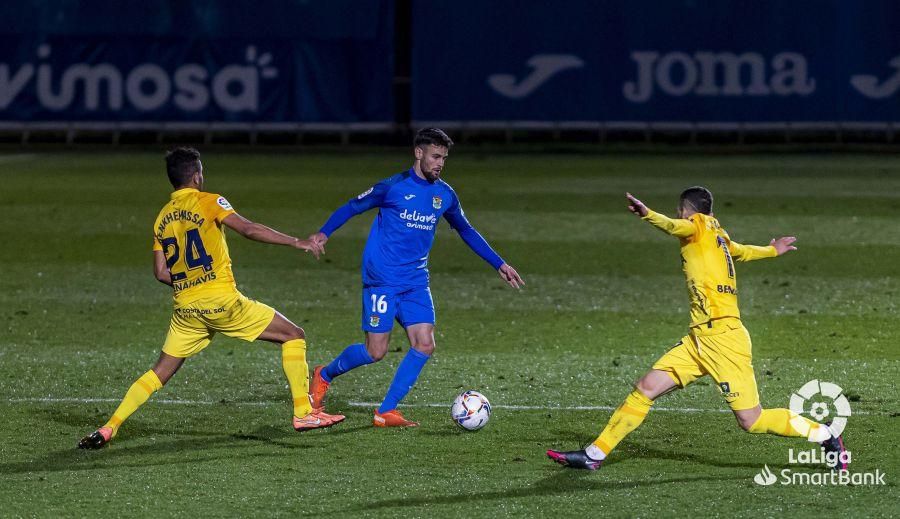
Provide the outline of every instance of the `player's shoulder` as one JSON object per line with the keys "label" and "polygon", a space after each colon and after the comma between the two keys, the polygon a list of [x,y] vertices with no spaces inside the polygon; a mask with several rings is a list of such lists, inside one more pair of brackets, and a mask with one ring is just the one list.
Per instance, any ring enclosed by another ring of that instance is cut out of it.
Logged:
{"label": "player's shoulder", "polygon": [[201,191],[196,194],[200,207],[205,211],[209,211],[214,214],[220,213],[224,211],[234,211],[234,209],[226,197],[219,193],[207,192],[203,192]]}
{"label": "player's shoulder", "polygon": [[720,223],[717,218],[712,215],[709,215],[700,213],[696,213],[689,218],[701,231],[706,231],[727,236],[727,233]]}
{"label": "player's shoulder", "polygon": [[388,187],[391,187],[406,180],[410,179],[411,174],[410,170],[406,170],[395,174],[379,182],[379,184],[382,184]]}
{"label": "player's shoulder", "polygon": [[458,198],[457,194],[450,184],[442,179],[438,179],[435,184],[446,191],[448,194],[454,198]]}

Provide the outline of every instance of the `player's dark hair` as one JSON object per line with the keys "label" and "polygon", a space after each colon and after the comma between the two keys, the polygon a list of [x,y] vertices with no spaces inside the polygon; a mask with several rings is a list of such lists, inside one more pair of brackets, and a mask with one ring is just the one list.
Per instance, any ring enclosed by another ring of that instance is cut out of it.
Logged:
{"label": "player's dark hair", "polygon": [[450,149],[454,144],[452,140],[443,130],[436,128],[425,128],[418,131],[413,142],[415,147],[425,146],[429,145],[442,146]]}
{"label": "player's dark hair", "polygon": [[680,196],[680,201],[682,205],[689,204],[696,212],[708,215],[712,213],[713,203],[713,195],[707,188],[700,186],[696,186],[685,189]]}
{"label": "player's dark hair", "polygon": [[173,187],[178,188],[186,185],[190,182],[191,178],[200,168],[200,154],[196,149],[189,147],[179,147],[169,151],[165,155],[167,175]]}

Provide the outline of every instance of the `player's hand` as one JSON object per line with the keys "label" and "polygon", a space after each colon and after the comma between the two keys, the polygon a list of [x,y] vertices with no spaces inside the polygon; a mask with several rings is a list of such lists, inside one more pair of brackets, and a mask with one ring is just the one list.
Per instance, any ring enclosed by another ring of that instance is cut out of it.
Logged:
{"label": "player's hand", "polygon": [[308,239],[318,244],[321,250],[321,254],[325,254],[325,249],[324,247],[328,240],[329,239],[327,235],[321,232],[316,232],[318,233],[311,234]]}
{"label": "player's hand", "polygon": [[797,247],[791,245],[798,239],[795,237],[783,237],[771,240],[770,245],[775,247],[776,251],[779,256],[793,250],[797,250]]}
{"label": "player's hand", "polygon": [[635,198],[632,194],[626,192],[626,197],[628,201],[628,209],[637,216],[644,217],[648,214],[648,210],[644,204],[639,200]]}
{"label": "player's hand", "polygon": [[322,245],[312,240],[304,240],[296,239],[293,245],[295,248],[303,250],[312,253],[318,261],[320,254],[324,254],[324,249]]}
{"label": "player's hand", "polygon": [[524,281],[514,268],[505,263],[499,267],[498,272],[501,278],[512,287],[518,289],[526,284]]}

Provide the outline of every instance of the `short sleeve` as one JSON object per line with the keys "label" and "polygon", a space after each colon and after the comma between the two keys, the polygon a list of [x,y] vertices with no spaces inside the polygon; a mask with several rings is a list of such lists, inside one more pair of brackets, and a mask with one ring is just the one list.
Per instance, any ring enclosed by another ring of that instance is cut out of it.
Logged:
{"label": "short sleeve", "polygon": [[206,210],[209,212],[209,216],[214,219],[217,223],[221,223],[224,218],[236,212],[226,198],[218,194],[210,194],[207,201],[204,205]]}

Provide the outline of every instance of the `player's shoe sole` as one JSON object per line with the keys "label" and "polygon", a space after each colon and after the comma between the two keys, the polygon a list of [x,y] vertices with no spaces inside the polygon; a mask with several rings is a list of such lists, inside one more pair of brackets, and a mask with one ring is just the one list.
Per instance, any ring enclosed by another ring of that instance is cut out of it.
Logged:
{"label": "player's shoe sole", "polygon": [[547,455],[550,459],[561,465],[571,468],[591,470],[598,470],[602,465],[602,460],[595,460],[589,457],[584,450],[574,451],[560,451],[548,450]]}
{"label": "player's shoe sole", "polygon": [[419,426],[419,422],[412,421],[405,419],[399,411],[395,409],[382,414],[375,410],[373,418],[373,425],[376,427],[415,427]]}
{"label": "player's shoe sole", "polygon": [[100,449],[112,440],[112,429],[108,427],[102,427],[79,441],[77,447],[80,449]]}
{"label": "player's shoe sole", "polygon": [[[847,458],[843,454],[847,451],[841,434],[840,436],[830,438],[824,442],[820,443],[820,446],[825,449],[826,456],[830,453],[834,452],[837,459],[835,466],[831,467],[833,470],[846,471],[849,469],[849,464],[841,460]],[[831,422],[825,425],[830,426]]]}
{"label": "player's shoe sole", "polygon": [[296,432],[300,432],[317,429],[327,428],[341,422],[345,419],[345,415],[330,415],[320,410],[316,409],[302,418],[293,417],[292,425]]}
{"label": "player's shoe sole", "polygon": [[313,376],[310,382],[310,389],[309,393],[311,405],[315,409],[322,409],[324,406],[324,400],[330,385],[322,376],[321,373],[325,366],[315,366]]}

